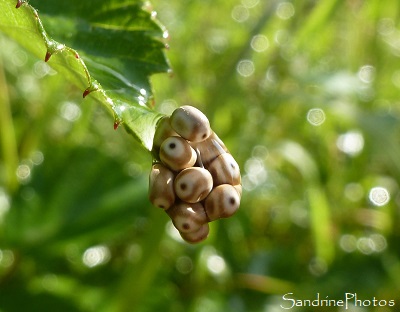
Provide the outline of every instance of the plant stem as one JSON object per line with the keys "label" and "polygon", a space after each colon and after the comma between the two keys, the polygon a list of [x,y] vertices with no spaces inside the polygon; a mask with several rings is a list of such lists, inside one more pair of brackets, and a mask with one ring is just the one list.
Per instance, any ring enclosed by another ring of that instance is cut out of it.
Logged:
{"label": "plant stem", "polygon": [[2,59],[0,56],[0,142],[1,146],[0,155],[4,162],[5,174],[5,182],[4,184],[9,192],[14,192],[18,186],[18,182],[16,172],[19,163],[18,150],[15,133],[14,125],[12,119],[11,106],[4,69]]}

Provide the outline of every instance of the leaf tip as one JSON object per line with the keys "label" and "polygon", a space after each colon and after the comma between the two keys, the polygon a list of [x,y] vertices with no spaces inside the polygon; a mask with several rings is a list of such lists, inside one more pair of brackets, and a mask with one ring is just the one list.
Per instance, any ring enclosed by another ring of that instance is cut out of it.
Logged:
{"label": "leaf tip", "polygon": [[[46,37],[45,40],[47,46],[47,50],[45,58],[45,62],[49,61],[50,57],[54,54],[64,50],[67,49],[65,45],[57,42],[57,41],[47,38]],[[47,37],[47,35],[45,36]]]}
{"label": "leaf tip", "polygon": [[90,86],[89,88],[85,89],[83,93],[83,98],[87,98],[85,97],[90,94],[92,90],[90,90]]}
{"label": "leaf tip", "polygon": [[50,58],[52,55],[53,54],[49,52],[49,51],[47,51],[45,57],[45,62],[48,62]]}
{"label": "leaf tip", "polygon": [[86,89],[84,90],[83,94],[83,98],[84,98],[90,94],[91,92],[98,91],[99,89],[99,85],[97,83],[93,83],[93,81],[90,86]]}
{"label": "leaf tip", "polygon": [[26,1],[18,0],[16,6],[17,9],[21,7],[25,2]]}

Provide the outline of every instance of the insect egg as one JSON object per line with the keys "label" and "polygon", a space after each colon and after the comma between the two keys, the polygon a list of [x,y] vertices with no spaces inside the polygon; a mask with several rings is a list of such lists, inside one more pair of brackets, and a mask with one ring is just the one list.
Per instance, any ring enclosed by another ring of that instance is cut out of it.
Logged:
{"label": "insect egg", "polygon": [[199,142],[203,141],[208,138],[211,134],[211,130],[209,121],[205,115],[201,111],[194,107],[190,106],[181,106],[175,110],[172,114],[170,118],[171,127],[181,136],[185,139],[192,142]]}
{"label": "insect egg", "polygon": [[204,209],[203,205],[200,203],[195,203],[191,204],[183,202],[179,202],[166,211],[172,220],[175,227],[182,233],[186,233],[195,232],[200,229],[203,224],[207,223],[207,216]]}
{"label": "insect egg", "polygon": [[158,155],[161,144],[164,140],[171,136],[178,136],[178,134],[171,128],[170,123],[170,118],[166,116],[165,116],[158,121],[155,132],[153,140],[153,149]]}
{"label": "insect egg", "polygon": [[189,145],[187,141],[180,137],[175,136],[171,136],[163,141],[160,148],[160,154],[159,154],[161,161],[173,170],[178,171],[192,166],[195,164],[197,157],[195,150]]}
{"label": "insect egg", "polygon": [[201,142],[190,142],[191,146],[196,150],[203,165],[207,167],[212,161],[220,155],[228,152],[228,150],[222,141],[218,137],[213,131],[209,138]]}
{"label": "insect egg", "polygon": [[195,232],[186,233],[182,232],[180,232],[181,237],[186,241],[193,244],[196,243],[198,243],[202,241],[208,237],[209,231],[209,227],[208,223],[205,223]]}
{"label": "insect egg", "polygon": [[174,183],[174,187],[176,195],[182,200],[189,203],[193,203],[201,201],[206,198],[212,189],[213,185],[212,177],[208,170],[198,167],[192,167],[182,170],[176,177]]}
{"label": "insect egg", "polygon": [[149,177],[149,194],[148,194],[150,202],[155,206],[164,209],[168,209],[175,201],[175,193],[173,187],[174,176],[173,172],[161,164],[157,163],[152,166],[151,171]]}
{"label": "insect egg", "polygon": [[204,207],[208,217],[211,222],[220,218],[226,218],[232,216],[236,212],[239,207],[240,201],[240,197],[235,187],[229,184],[223,184],[214,188],[206,199]]}
{"label": "insect egg", "polygon": [[241,183],[241,178],[239,166],[231,154],[225,153],[220,155],[209,165],[208,169],[213,177],[214,185],[229,184],[233,185],[237,185]]}

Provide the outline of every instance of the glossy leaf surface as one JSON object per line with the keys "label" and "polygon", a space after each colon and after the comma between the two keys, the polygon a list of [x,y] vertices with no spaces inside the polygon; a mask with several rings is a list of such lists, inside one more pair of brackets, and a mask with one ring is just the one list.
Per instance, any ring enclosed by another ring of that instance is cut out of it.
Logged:
{"label": "glossy leaf surface", "polygon": [[149,79],[150,75],[168,71],[169,67],[163,51],[165,47],[162,38],[167,36],[166,30],[154,19],[154,13],[143,9],[141,1],[122,2],[118,1],[78,1],[74,0],[66,2],[46,1],[32,1],[22,4],[17,10],[15,1],[1,0],[0,5],[2,15],[0,19],[0,30],[15,40],[26,49],[38,57],[47,61],[56,71],[65,76],[80,88],[85,96],[89,94],[112,111],[115,119],[115,128],[122,122],[128,129],[146,148],[150,150],[155,124],[160,116],[152,108],[152,91]]}

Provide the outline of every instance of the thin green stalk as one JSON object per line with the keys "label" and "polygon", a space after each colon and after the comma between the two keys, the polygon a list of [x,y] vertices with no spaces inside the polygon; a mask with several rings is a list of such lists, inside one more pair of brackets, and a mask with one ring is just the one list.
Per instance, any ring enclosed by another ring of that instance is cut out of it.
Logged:
{"label": "thin green stalk", "polygon": [[311,228],[314,244],[316,259],[321,260],[327,265],[331,264],[334,258],[334,237],[332,231],[330,209],[326,195],[322,187],[316,184],[309,184],[307,188],[307,198],[309,203]]}
{"label": "thin green stalk", "polygon": [[[225,82],[235,77],[236,68],[236,64],[241,60],[245,58],[250,53],[252,49],[250,44],[242,44],[240,50],[239,48],[236,54],[231,60],[229,64],[225,70],[221,71],[222,75],[218,80]],[[263,9],[263,13],[257,22],[254,26],[249,32],[243,43],[250,43],[251,39],[262,31],[271,20],[271,16],[275,13],[273,9],[277,2],[273,1],[267,5]],[[209,92],[210,98],[214,100],[210,102],[219,102],[215,100],[216,97],[226,95],[226,90],[219,85]]]}
{"label": "thin green stalk", "polygon": [[149,219],[152,220],[151,229],[143,239],[142,243],[143,249],[142,259],[137,265],[133,265],[127,269],[117,291],[115,299],[118,308],[113,311],[138,311],[144,299],[152,290],[152,286],[162,266],[163,259],[160,254],[160,243],[165,234],[165,219],[160,217],[160,211],[152,207],[153,210]]}
{"label": "thin green stalk", "polygon": [[10,101],[4,69],[2,59],[0,56],[0,141],[1,145],[0,156],[3,161],[4,170],[5,174],[4,175],[5,182],[4,184],[9,192],[12,192],[16,190],[18,186],[18,182],[16,172],[19,162],[17,142],[12,118]]}
{"label": "thin green stalk", "polygon": [[324,25],[331,20],[331,18],[336,11],[340,4],[344,2],[341,0],[328,0],[326,1],[320,1],[316,3],[315,7],[307,18],[305,18],[305,24],[298,32],[295,37],[295,45],[307,44],[306,43],[308,39],[317,33],[322,29],[324,29]]}

